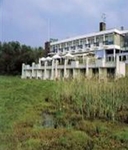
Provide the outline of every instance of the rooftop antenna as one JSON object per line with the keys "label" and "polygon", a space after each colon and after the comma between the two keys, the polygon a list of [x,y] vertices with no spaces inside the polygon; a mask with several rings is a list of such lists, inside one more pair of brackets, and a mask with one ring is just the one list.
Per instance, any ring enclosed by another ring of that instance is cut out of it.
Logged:
{"label": "rooftop antenna", "polygon": [[47,39],[49,42],[50,38],[51,27],[50,24],[50,19],[48,19],[47,23],[48,21],[48,32],[47,30],[48,34],[48,38],[47,36],[48,39]]}
{"label": "rooftop antenna", "polygon": [[105,23],[106,21],[106,14],[104,12],[101,17],[103,22]]}
{"label": "rooftop antenna", "polygon": [[101,17],[102,20],[99,25],[99,31],[103,31],[106,30],[106,14],[104,12]]}

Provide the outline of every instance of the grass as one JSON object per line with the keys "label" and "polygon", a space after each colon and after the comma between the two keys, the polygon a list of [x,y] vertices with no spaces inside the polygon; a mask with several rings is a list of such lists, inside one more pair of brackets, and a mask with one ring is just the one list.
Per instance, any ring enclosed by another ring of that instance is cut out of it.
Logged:
{"label": "grass", "polygon": [[128,128],[125,129],[124,127],[124,129],[117,133],[113,133],[113,138],[122,142],[122,143],[126,143],[124,142],[128,143]]}
{"label": "grass", "polygon": [[46,149],[52,150],[56,149],[60,150],[73,149],[85,150],[87,149],[91,150],[110,149],[114,150],[123,149],[128,149],[128,126],[127,128],[128,120],[128,96],[127,92],[128,88],[128,78],[119,79],[119,80],[111,82],[101,82],[93,80],[89,80],[82,78],[72,80],[62,81],[53,81],[31,80],[23,80],[18,77],[8,77],[0,76],[0,145],[0,150],[16,150],[42,150],[40,149],[48,150]]}

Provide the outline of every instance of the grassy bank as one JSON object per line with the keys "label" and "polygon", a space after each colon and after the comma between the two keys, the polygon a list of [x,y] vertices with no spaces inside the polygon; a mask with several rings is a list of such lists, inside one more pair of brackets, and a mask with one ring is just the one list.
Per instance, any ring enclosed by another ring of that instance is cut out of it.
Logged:
{"label": "grassy bank", "polygon": [[75,150],[98,150],[103,149],[108,150],[110,149],[114,150],[121,149],[123,150],[128,149],[128,103],[128,79],[126,78],[111,82],[100,82],[91,80],[87,80],[83,78],[79,79],[63,81],[53,81],[31,80],[22,80],[18,77],[6,77],[0,76],[0,145],[0,150],[16,150],[42,150],[40,149],[49,150],[64,150],[68,149]]}

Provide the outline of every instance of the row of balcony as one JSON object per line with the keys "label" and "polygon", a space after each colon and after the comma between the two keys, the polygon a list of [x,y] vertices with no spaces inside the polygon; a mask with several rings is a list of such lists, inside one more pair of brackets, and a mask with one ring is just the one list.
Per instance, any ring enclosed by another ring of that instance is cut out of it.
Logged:
{"label": "row of balcony", "polygon": [[113,45],[115,43],[112,41],[105,41],[101,43],[87,44],[81,45],[83,44],[79,45],[76,45],[68,47],[58,48],[52,48],[51,46],[51,51],[53,52],[62,51],[60,52],[67,51],[72,51],[80,49],[97,49],[95,48],[99,49],[99,47],[105,46],[106,47],[110,45]]}
{"label": "row of balcony", "polygon": [[66,54],[68,52],[73,53],[71,54],[77,53],[81,53],[93,51],[105,49],[120,49],[120,46],[116,45],[101,45],[98,47],[94,46],[82,48],[78,48],[74,50],[73,49],[65,50],[64,51],[57,49],[59,50],[51,51],[53,53]]}
{"label": "row of balcony", "polygon": [[79,61],[75,60],[77,61],[68,61],[66,65],[65,65],[61,63],[59,63],[59,61],[57,60],[55,61],[58,61],[56,66],[56,64],[55,64],[52,66],[52,64],[50,65],[49,66],[47,62],[47,64],[42,66],[41,64],[36,64],[32,66],[28,65],[24,65],[23,69],[26,70],[32,70],[32,69],[36,70],[40,69],[38,70],[43,69],[50,69],[58,67],[56,68],[59,69],[63,69],[65,66],[67,69],[70,68],[68,69],[73,68],[85,68],[87,67],[92,68],[107,67],[111,67],[109,68],[117,66],[115,65],[117,64],[113,61],[109,62],[110,61],[106,61],[103,59],[89,59],[88,63],[87,61],[84,61],[83,63]]}

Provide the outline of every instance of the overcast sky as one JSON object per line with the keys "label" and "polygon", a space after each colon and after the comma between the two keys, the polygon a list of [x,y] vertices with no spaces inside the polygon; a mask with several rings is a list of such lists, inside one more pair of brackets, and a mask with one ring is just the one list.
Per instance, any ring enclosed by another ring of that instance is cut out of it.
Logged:
{"label": "overcast sky", "polygon": [[127,20],[128,12],[128,0],[0,0],[0,41],[18,41],[22,44],[29,45],[35,47],[39,46],[43,46],[45,41],[46,41],[50,38],[65,39],[63,38],[71,37],[88,33],[93,32],[97,32],[99,29],[99,22],[102,21],[102,14],[105,13],[106,17],[107,28],[119,28],[123,25],[125,29],[128,29],[128,18]]}

